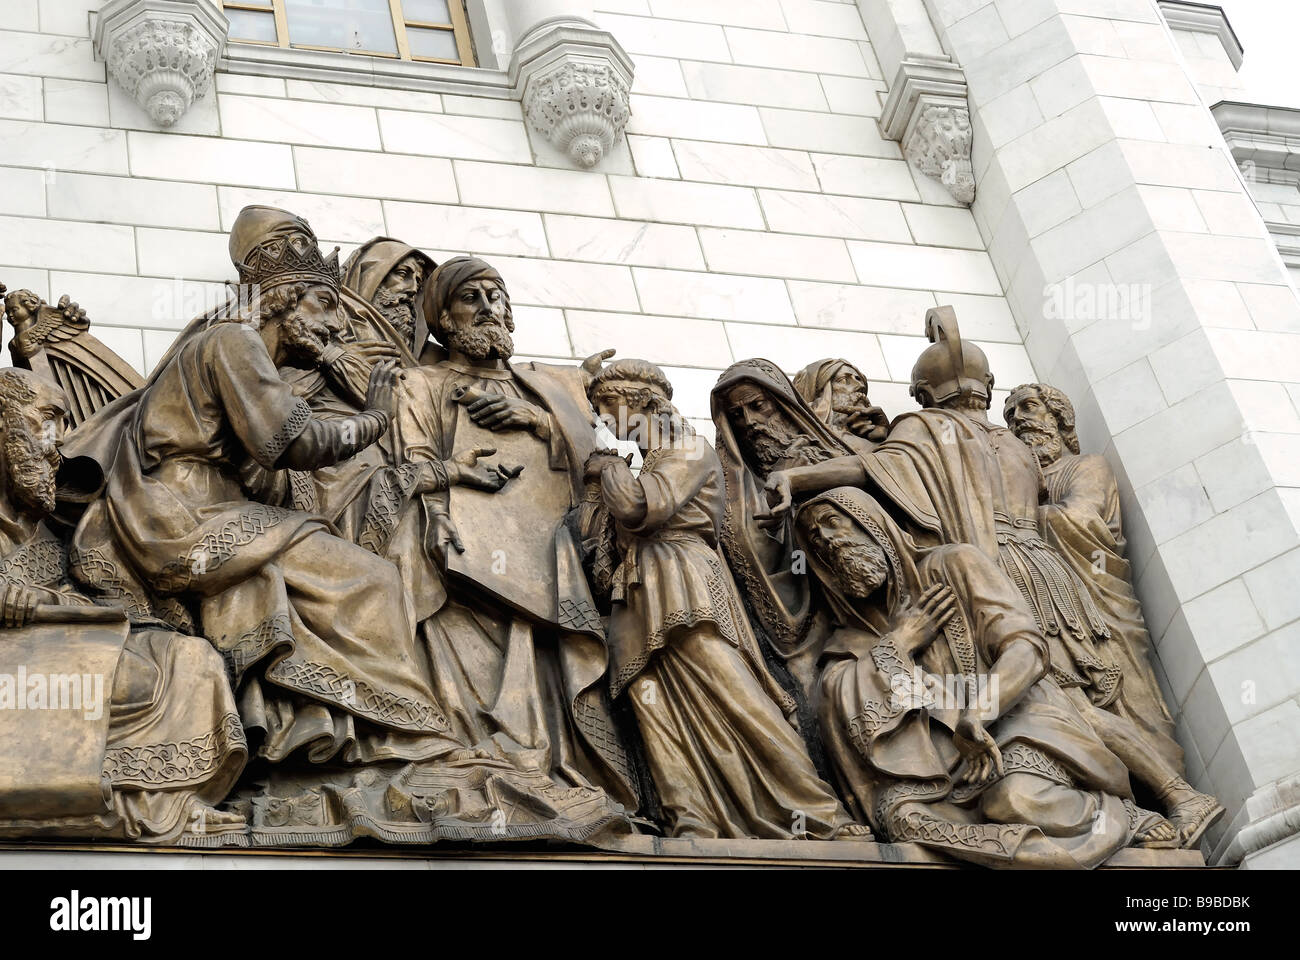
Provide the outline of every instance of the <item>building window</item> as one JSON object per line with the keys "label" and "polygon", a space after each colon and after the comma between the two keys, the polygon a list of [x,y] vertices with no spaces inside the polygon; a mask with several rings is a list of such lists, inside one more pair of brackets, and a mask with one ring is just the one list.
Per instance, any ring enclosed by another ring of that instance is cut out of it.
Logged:
{"label": "building window", "polygon": [[226,0],[221,4],[230,22],[229,36],[231,40],[277,46],[341,52],[398,59],[475,66],[475,62],[463,0]]}

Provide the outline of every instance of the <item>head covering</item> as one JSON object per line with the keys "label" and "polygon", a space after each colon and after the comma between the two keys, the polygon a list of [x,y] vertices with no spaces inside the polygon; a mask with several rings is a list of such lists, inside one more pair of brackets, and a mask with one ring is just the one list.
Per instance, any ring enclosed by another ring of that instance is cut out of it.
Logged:
{"label": "head covering", "polygon": [[337,246],[328,258],[322,254],[315,234],[306,220],[287,211],[267,206],[251,205],[242,209],[232,228],[229,240],[229,251],[239,274],[240,284],[254,286],[263,291],[289,283],[303,282],[325,284],[336,290],[341,286]]}
{"label": "head covering", "polygon": [[726,490],[726,503],[722,534],[723,547],[759,622],[755,625],[764,633],[777,653],[788,658],[802,648],[815,611],[808,576],[792,573],[793,532],[788,514],[783,527],[767,530],[758,527],[755,515],[769,509],[760,479],[746,463],[744,448],[734,432],[727,408],[727,396],[738,385],[749,384],[764,392],[799,431],[811,437],[830,457],[851,456],[851,449],[816,415],[777,366],[768,360],[754,359],[738,362],[723,372],[711,393],[711,408],[716,430],[716,448],[722,463]]}
{"label": "head covering", "polygon": [[865,387],[868,381],[858,368],[846,360],[835,358],[828,358],[809,364],[797,373],[793,381],[796,390],[820,418],[829,423],[832,415],[832,383],[836,375],[842,370],[847,369],[857,375]]}
{"label": "head covering", "polygon": [[494,267],[483,260],[470,256],[460,256],[448,260],[438,267],[426,283],[422,300],[425,317],[430,329],[438,336],[440,316],[447,308],[454,293],[464,284],[474,280],[485,279],[495,281],[505,290],[504,280]]}
{"label": "head covering", "polygon": [[[372,305],[379,288],[392,270],[409,257],[419,260],[424,270],[424,280],[428,279],[437,264],[431,257],[409,244],[386,237],[375,237],[358,247],[344,263],[342,284]],[[417,354],[428,337],[428,325],[422,309],[422,298],[418,294],[414,299],[412,341],[411,347]]]}
{"label": "head covering", "polygon": [[919,391],[922,387],[930,394],[934,407],[964,392],[980,395],[989,403],[994,380],[986,355],[976,344],[962,341],[954,309],[950,305],[927,310],[925,321],[926,334],[931,343],[919,356],[912,370],[910,394],[920,400]]}
{"label": "head covering", "polygon": [[[880,636],[889,633],[889,614],[925,591],[917,566],[924,552],[906,532],[902,530],[875,498],[858,487],[841,487],[824,492],[801,505],[796,512],[795,528],[797,543],[805,552],[810,570],[822,585],[822,591],[839,624]],[[838,588],[835,572],[813,550],[798,521],[818,504],[832,506],[871,536],[884,552],[890,569],[885,603],[856,604]],[[825,652],[837,652],[829,644]]]}

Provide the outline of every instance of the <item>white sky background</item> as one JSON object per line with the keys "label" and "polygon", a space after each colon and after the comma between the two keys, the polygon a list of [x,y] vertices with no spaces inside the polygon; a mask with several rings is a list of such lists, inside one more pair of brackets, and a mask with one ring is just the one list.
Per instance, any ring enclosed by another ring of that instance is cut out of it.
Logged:
{"label": "white sky background", "polygon": [[1300,107],[1300,65],[1297,61],[1297,48],[1300,44],[1300,0],[1216,0],[1224,11],[1245,51],[1244,61],[1238,76],[1245,87],[1244,101],[1278,106]]}

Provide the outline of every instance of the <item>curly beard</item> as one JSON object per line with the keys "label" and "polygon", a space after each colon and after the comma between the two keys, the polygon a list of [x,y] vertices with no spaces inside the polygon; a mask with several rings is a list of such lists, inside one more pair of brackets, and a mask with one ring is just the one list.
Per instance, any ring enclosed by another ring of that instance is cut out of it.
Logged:
{"label": "curly beard", "polygon": [[7,435],[4,449],[10,486],[19,502],[46,515],[55,509],[56,487],[56,475],[60,457],[56,450],[44,451],[34,435],[27,430],[10,428]]}
{"label": "curly beard", "polygon": [[1059,434],[1031,424],[1021,428],[1016,434],[1019,439],[1030,447],[1038,459],[1041,465],[1046,466],[1056,461],[1061,455],[1063,443]]}
{"label": "curly beard", "polygon": [[491,359],[508,359],[513,355],[514,345],[509,331],[505,325],[496,323],[448,330],[446,334],[448,348],[459,352],[474,361],[479,362]]}
{"label": "curly beard", "polygon": [[283,320],[286,350],[292,359],[302,366],[309,368],[318,366],[329,336],[322,338],[317,332],[314,325],[308,322],[295,312]]}
{"label": "curly beard", "polygon": [[751,424],[747,433],[747,443],[764,471],[771,471],[779,465],[801,466],[819,463],[831,458],[815,438],[807,434],[797,433],[791,434],[771,424],[759,422]]}
{"label": "curly beard", "polygon": [[394,292],[380,288],[375,294],[374,305],[399,333],[409,340],[412,335],[414,327],[414,313],[410,295],[402,292]]}
{"label": "curly beard", "polygon": [[831,543],[835,578],[839,586],[849,595],[856,598],[867,598],[886,582],[889,571],[887,564],[877,552],[866,546],[849,542]]}

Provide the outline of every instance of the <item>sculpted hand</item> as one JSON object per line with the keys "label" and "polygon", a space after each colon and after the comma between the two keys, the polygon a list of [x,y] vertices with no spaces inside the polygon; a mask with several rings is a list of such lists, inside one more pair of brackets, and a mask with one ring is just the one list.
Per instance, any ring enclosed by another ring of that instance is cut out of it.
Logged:
{"label": "sculpted hand", "polygon": [[849,416],[847,424],[854,433],[859,436],[865,436],[869,441],[878,442],[883,441],[888,434],[889,420],[883,409],[875,405],[866,405]]}
{"label": "sculpted hand", "polygon": [[334,384],[347,394],[346,399],[358,403],[364,403],[369,378],[376,363],[395,358],[397,354],[396,348],[383,341],[359,341],[346,343],[332,342],[326,349],[326,356],[338,354],[326,362],[326,370]]}
{"label": "sculpted hand", "polygon": [[780,523],[783,518],[790,510],[793,504],[793,488],[788,474],[784,471],[775,471],[768,476],[764,489],[764,493],[769,506],[769,512],[755,515],[755,519],[761,527],[769,527]]}
{"label": "sculpted hand", "polygon": [[604,361],[609,359],[616,355],[616,349],[607,349],[586,358],[582,363],[580,368],[588,381],[593,378],[601,371]]}
{"label": "sculpted hand", "polygon": [[365,409],[392,415],[394,391],[399,372],[396,360],[387,360],[377,363],[371,370],[365,400]]}
{"label": "sculpted hand", "polygon": [[527,400],[499,395],[494,395],[477,399],[466,408],[473,421],[480,426],[494,431],[510,429],[535,429],[541,421],[544,415],[542,411]]}
{"label": "sculpted hand", "polygon": [[931,644],[942,628],[956,611],[956,600],[949,587],[941,583],[933,585],[922,594],[915,603],[909,605],[894,618],[891,633],[895,646],[913,658]]}
{"label": "sculpted hand", "polygon": [[0,599],[0,626],[7,628],[16,628],[24,626],[32,621],[37,605],[43,602],[42,594],[19,584],[7,584]]}
{"label": "sculpted hand", "polygon": [[89,323],[86,311],[75,302],[71,301],[69,296],[65,294],[59,300],[57,306],[68,322],[75,326],[85,326]]}
{"label": "sculpted hand", "polygon": [[448,516],[441,514],[433,516],[433,532],[437,548],[443,551],[445,555],[448,545],[452,546],[460,553],[465,553],[465,548],[459,536],[457,528]]}
{"label": "sculpted hand", "polygon": [[622,461],[631,467],[631,454],[625,459],[613,450],[601,449],[594,452],[588,457],[584,469],[584,481],[588,483],[598,481],[605,467],[616,461]]}
{"label": "sculpted hand", "polygon": [[505,486],[508,481],[522,472],[522,467],[511,469],[499,465],[493,466],[477,463],[479,458],[492,456],[497,451],[493,448],[476,448],[457,455],[450,460],[444,462],[452,485],[461,485],[490,492],[496,492]]}
{"label": "sculpted hand", "polygon": [[954,742],[965,761],[957,777],[958,783],[984,784],[1002,776],[1005,771],[1001,753],[993,738],[984,727],[974,711],[965,709],[961,715],[954,736]]}

